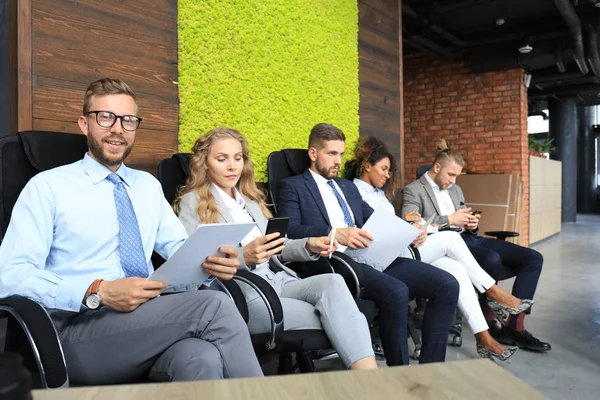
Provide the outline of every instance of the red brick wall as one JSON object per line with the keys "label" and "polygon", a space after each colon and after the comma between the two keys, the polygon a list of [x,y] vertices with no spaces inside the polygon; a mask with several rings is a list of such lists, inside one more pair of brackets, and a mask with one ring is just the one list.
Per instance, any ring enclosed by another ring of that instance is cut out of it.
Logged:
{"label": "red brick wall", "polygon": [[528,244],[529,190],[528,184],[529,178],[527,122],[527,92],[523,82],[523,69],[479,74],[472,73],[468,61],[455,62],[437,59],[425,54],[404,58],[404,114],[405,148],[404,156],[405,184],[413,180],[418,166],[431,163],[436,153],[435,142],[441,138],[446,139],[449,145],[462,153],[466,161],[465,169],[470,173],[519,173],[524,189],[523,225],[521,231],[521,243]]}

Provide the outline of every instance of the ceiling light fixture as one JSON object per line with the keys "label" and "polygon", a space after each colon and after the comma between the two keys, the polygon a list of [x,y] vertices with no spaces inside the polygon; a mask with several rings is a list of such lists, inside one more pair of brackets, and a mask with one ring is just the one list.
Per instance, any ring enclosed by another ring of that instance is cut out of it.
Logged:
{"label": "ceiling light fixture", "polygon": [[522,54],[526,54],[530,53],[533,49],[529,44],[527,44],[523,46],[519,48],[518,47],[518,51]]}

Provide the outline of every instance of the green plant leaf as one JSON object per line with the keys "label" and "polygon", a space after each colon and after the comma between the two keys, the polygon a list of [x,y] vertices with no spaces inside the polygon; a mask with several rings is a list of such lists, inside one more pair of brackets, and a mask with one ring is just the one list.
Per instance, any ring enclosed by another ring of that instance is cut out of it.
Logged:
{"label": "green plant leaf", "polygon": [[266,158],[270,152],[283,148],[306,148],[310,129],[318,122],[330,122],[343,130],[347,137],[346,159],[350,157],[351,150],[358,138],[359,119],[358,112],[359,97],[358,66],[358,10],[356,1],[344,0],[274,0],[266,2],[249,1],[179,0],[178,5],[180,129],[179,136],[179,151],[188,152],[197,138],[212,128],[223,125],[237,129],[248,139],[257,181],[266,181]]}

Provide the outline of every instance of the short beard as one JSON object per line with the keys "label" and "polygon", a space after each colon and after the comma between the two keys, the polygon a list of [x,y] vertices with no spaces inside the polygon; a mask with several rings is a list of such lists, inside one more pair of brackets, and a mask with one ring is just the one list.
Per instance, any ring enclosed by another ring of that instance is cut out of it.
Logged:
{"label": "short beard", "polygon": [[337,173],[333,174],[331,173],[329,169],[321,165],[317,159],[317,161],[315,167],[315,168],[320,175],[329,180],[337,177]]}
{"label": "short beard", "polygon": [[439,175],[436,175],[433,180],[436,185],[437,185],[440,190],[443,190],[443,181],[442,183],[438,176]]}
{"label": "short beard", "polygon": [[121,157],[117,159],[110,159],[105,156],[102,149],[102,143],[98,144],[96,140],[88,135],[88,148],[90,152],[99,163],[105,166],[110,167],[119,166],[128,156],[131,152],[133,147],[133,143],[126,148]]}

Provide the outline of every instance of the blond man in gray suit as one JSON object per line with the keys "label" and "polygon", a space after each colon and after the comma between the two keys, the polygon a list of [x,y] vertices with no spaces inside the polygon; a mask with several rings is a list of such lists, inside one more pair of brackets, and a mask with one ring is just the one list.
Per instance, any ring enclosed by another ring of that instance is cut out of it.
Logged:
{"label": "blond man in gray suit", "polygon": [[[516,276],[512,292],[515,297],[523,299],[533,299],[542,268],[543,256],[535,250],[497,239],[483,237],[478,235],[480,214],[472,212],[471,208],[466,207],[463,191],[456,183],[456,179],[464,167],[464,159],[458,151],[448,148],[445,141],[441,142],[441,150],[437,155],[431,168],[418,179],[405,187],[402,192],[402,214],[405,219],[410,219],[411,215],[418,214],[427,219],[435,215],[433,223],[459,232],[475,258],[484,270],[497,281]],[[529,311],[512,316],[502,325],[490,324],[490,332],[501,344],[516,345],[523,349],[541,352],[551,351],[551,345],[538,339],[524,328],[524,317]],[[490,322],[495,316],[484,304],[485,314]]]}

